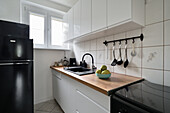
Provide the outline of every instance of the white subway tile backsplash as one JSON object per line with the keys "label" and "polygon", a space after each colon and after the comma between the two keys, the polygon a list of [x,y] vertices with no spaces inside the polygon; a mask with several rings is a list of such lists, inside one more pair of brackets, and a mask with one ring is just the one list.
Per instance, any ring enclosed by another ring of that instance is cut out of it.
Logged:
{"label": "white subway tile backsplash", "polygon": [[[94,59],[94,62],[96,65],[97,61],[97,52],[95,51],[90,51],[90,52],[92,55]],[[90,62],[91,62],[91,61],[90,60]]]}
{"label": "white subway tile backsplash", "polygon": [[146,26],[144,29],[144,37],[143,44],[144,48],[146,46],[154,46],[163,45],[163,22],[159,23]]}
{"label": "white subway tile backsplash", "polygon": [[105,62],[105,51],[97,51],[97,63],[102,64],[106,63]]}
{"label": "white subway tile backsplash", "polygon": [[103,43],[105,40],[104,36],[103,38],[98,38],[97,41],[97,50],[105,50],[105,45]]}
{"label": "white subway tile backsplash", "polygon": [[164,30],[164,37],[165,35],[164,42],[165,45],[170,45],[170,20],[166,21],[165,20],[164,27],[165,27]]}
{"label": "white subway tile backsplash", "polygon": [[156,70],[146,69],[142,69],[142,77],[151,82],[154,83],[163,85],[163,71],[161,70]]}
{"label": "white subway tile backsplash", "polygon": [[163,0],[146,0],[146,25],[158,22],[163,21]]}
{"label": "white subway tile backsplash", "polygon": [[170,46],[165,46],[164,51],[164,69],[166,70],[170,70]]}
{"label": "white subway tile backsplash", "polygon": [[136,56],[132,56],[131,53],[133,50],[132,49],[128,49],[127,54],[128,52],[128,56],[129,66],[134,67],[141,67],[141,56],[142,58],[141,52],[141,48],[135,48]]}
{"label": "white subway tile backsplash", "polygon": [[105,64],[111,64],[111,63],[113,59],[113,50],[109,49],[107,50],[106,48],[105,53]]}
{"label": "white subway tile backsplash", "polygon": [[97,64],[97,69],[100,70],[100,69],[103,64]]}
{"label": "white subway tile backsplash", "polygon": [[91,46],[90,48],[91,45],[91,42],[89,41],[85,41],[84,46],[84,51],[90,51]]}
{"label": "white subway tile backsplash", "polygon": [[97,50],[97,40],[95,39],[93,40],[91,40],[90,43],[90,50]]}
{"label": "white subway tile backsplash", "polygon": [[117,65],[115,66],[114,67],[114,72],[117,73],[121,74],[125,74],[125,70],[126,71],[124,67],[122,66],[124,65]]}
{"label": "white subway tile backsplash", "polygon": [[163,46],[159,47],[157,47],[143,48],[143,52],[142,55],[143,53],[142,58],[142,67],[146,68],[159,69],[163,69]]}
{"label": "white subway tile backsplash", "polygon": [[170,8],[170,0],[164,0],[164,11],[165,19],[164,17],[165,20],[170,19],[170,12],[169,14]]}
{"label": "white subway tile backsplash", "polygon": [[164,85],[166,86],[170,86],[170,71],[164,71]]}
{"label": "white subway tile backsplash", "polygon": [[81,50],[79,51],[84,51],[84,42],[79,42],[77,45],[77,47]]}
{"label": "white subway tile backsplash", "polygon": [[128,75],[136,77],[141,77],[141,68],[127,67],[126,70],[126,75]]}

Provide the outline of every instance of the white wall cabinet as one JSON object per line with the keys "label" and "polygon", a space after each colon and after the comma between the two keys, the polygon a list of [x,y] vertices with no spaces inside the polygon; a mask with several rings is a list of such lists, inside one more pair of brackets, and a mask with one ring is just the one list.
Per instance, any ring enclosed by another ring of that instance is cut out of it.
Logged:
{"label": "white wall cabinet", "polygon": [[[144,26],[144,0],[108,0],[107,4],[108,16],[107,18],[108,24],[107,26],[116,25],[116,24],[118,25],[123,24],[129,22],[133,22],[142,26]],[[129,26],[124,26],[127,27]]]}
{"label": "white wall cabinet", "polygon": [[81,1],[80,0],[74,5],[73,10],[74,8],[74,37],[76,37],[80,36],[80,11],[81,5]]}
{"label": "white wall cabinet", "polygon": [[[79,39],[76,41],[83,41],[88,40],[99,37],[102,37],[119,33],[140,28],[144,26],[145,25],[144,21],[145,17],[144,13],[145,5],[145,0],[79,0],[71,10],[74,9],[75,14],[74,15],[74,31],[73,35],[76,35],[73,37],[78,37],[75,39]],[[73,28],[69,28],[69,32],[73,32]],[[79,33],[79,29],[80,31],[80,36]],[[69,13],[71,12],[70,10]]]}
{"label": "white wall cabinet", "polygon": [[127,20],[131,18],[131,0],[108,0],[108,26],[119,23],[120,22],[126,21]]}
{"label": "white wall cabinet", "polygon": [[69,10],[68,13],[68,19],[69,29],[68,36],[68,40],[74,38],[74,12],[73,8]]}
{"label": "white wall cabinet", "polygon": [[91,32],[91,24],[92,26],[91,21],[91,12],[92,14],[91,9],[91,0],[81,0],[81,25],[80,23],[81,27],[81,31],[80,29],[81,33],[81,35],[87,34]]}
{"label": "white wall cabinet", "polygon": [[106,16],[107,13],[106,8],[107,10],[106,6],[107,0],[92,0],[92,31],[94,31],[102,29],[107,27],[106,23],[107,19],[106,21],[107,14]]}
{"label": "white wall cabinet", "polygon": [[56,71],[52,70],[53,78],[53,95],[56,100],[64,111],[66,113],[105,113],[109,113],[110,109],[110,97],[103,94],[78,82],[79,81],[76,81],[71,78],[67,77],[67,76]]}

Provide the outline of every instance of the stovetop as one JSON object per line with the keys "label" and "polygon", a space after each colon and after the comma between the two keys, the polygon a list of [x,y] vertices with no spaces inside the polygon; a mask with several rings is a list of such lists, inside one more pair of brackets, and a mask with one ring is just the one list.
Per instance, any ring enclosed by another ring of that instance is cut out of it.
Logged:
{"label": "stovetop", "polygon": [[170,113],[170,86],[165,86],[152,83],[148,81],[144,80],[145,81],[128,86],[117,91],[115,94],[116,95],[126,100],[129,100],[130,102],[137,103],[137,104],[146,106],[146,107],[154,109],[162,113]]}

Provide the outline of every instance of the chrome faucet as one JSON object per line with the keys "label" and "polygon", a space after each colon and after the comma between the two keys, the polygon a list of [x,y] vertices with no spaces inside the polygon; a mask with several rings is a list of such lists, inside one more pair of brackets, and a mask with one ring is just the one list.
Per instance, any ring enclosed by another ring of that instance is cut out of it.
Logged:
{"label": "chrome faucet", "polygon": [[85,64],[84,58],[86,55],[90,55],[92,59],[92,70],[95,70],[96,68],[94,65],[94,60],[93,56],[89,53],[85,53],[82,58],[82,66],[84,62]]}

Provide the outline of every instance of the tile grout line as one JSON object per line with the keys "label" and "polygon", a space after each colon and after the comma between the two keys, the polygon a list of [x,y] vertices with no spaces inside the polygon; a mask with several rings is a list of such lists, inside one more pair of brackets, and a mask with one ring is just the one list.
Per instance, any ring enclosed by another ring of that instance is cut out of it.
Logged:
{"label": "tile grout line", "polygon": [[[165,6],[165,0],[163,0],[163,45],[165,45],[165,20],[164,22],[165,16],[165,8],[164,10]],[[165,46],[163,46],[163,87],[165,83],[164,79],[165,77],[164,78],[165,74],[165,70],[164,72],[165,66],[164,68],[165,61],[165,57],[164,59],[165,53]],[[166,100],[163,100],[163,108],[164,106],[165,101],[164,103],[164,101]],[[165,112],[164,108],[163,111],[164,112]],[[163,96],[164,98],[164,93]],[[163,90],[164,90],[164,89],[163,88]]]}
{"label": "tile grout line", "polygon": [[[143,68],[142,69],[143,62],[143,40],[141,43],[141,77],[143,76],[143,72],[142,74]],[[143,29],[141,27],[141,33],[143,33]]]}

